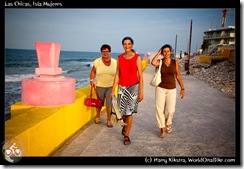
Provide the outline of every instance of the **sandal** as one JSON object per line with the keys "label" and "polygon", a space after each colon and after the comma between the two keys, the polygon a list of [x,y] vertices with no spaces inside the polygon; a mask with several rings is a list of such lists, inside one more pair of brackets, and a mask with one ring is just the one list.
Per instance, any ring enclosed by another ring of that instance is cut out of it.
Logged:
{"label": "sandal", "polygon": [[94,122],[96,123],[94,124],[101,124],[100,118],[96,118]]}
{"label": "sandal", "polygon": [[159,136],[160,138],[164,138],[165,136],[165,132],[161,133]]}
{"label": "sandal", "polygon": [[125,129],[125,125],[122,129],[122,135],[125,136],[125,131],[126,133]]}
{"label": "sandal", "polygon": [[170,126],[168,127],[166,127],[166,129],[167,133],[171,133],[172,131],[172,127]]}
{"label": "sandal", "polygon": [[113,125],[111,121],[108,121],[107,126],[108,127],[113,127]]}
{"label": "sandal", "polygon": [[129,145],[131,142],[128,136],[124,136],[124,145]]}
{"label": "sandal", "polygon": [[163,128],[161,128],[161,134],[159,136],[160,138],[164,138],[165,136],[165,129]]}

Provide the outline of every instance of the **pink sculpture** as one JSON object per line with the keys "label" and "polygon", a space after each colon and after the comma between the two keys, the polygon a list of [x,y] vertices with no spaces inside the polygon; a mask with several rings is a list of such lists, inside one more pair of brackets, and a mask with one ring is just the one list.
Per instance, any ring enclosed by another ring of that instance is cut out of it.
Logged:
{"label": "pink sculpture", "polygon": [[37,42],[35,43],[37,55],[39,68],[35,68],[35,72],[38,76],[31,78],[26,78],[22,79],[22,102],[27,105],[38,106],[58,106],[63,105],[70,104],[74,103],[75,99],[75,79],[73,78],[58,75],[62,73],[62,68],[58,67],[59,62],[60,50],[61,46],[59,43],[51,42]]}

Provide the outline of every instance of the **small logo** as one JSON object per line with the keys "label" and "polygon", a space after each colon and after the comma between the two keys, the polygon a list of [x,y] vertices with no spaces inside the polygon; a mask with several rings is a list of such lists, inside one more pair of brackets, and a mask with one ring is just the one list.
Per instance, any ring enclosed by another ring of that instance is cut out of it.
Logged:
{"label": "small logo", "polygon": [[21,160],[24,153],[24,149],[21,141],[20,141],[15,138],[13,139],[11,139],[7,141],[3,144],[2,151],[3,155],[6,160],[7,161],[13,163],[15,163]]}
{"label": "small logo", "polygon": [[145,160],[146,163],[151,163],[152,162],[152,158],[150,157],[146,157]]}

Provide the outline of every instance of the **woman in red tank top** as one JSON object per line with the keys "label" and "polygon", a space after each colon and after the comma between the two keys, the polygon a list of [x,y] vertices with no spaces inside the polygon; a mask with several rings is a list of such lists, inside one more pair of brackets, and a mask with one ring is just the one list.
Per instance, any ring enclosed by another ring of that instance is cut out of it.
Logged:
{"label": "woman in red tank top", "polygon": [[132,126],[133,118],[132,114],[137,112],[138,107],[138,103],[142,101],[144,96],[143,95],[143,79],[141,62],[141,58],[133,49],[134,40],[130,37],[126,37],[122,39],[122,44],[124,49],[124,53],[123,53],[118,56],[117,65],[117,69],[112,90],[111,95],[111,97],[114,93],[116,87],[118,84],[118,103],[119,109],[122,115],[123,120],[127,125],[123,127],[122,132],[123,137],[124,135],[124,144],[127,145],[131,143],[129,136],[130,131]]}

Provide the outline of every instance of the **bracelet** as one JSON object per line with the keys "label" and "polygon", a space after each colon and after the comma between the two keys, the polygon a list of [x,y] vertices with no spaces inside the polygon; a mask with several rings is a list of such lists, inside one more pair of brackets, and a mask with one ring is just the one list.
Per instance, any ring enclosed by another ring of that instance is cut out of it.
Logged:
{"label": "bracelet", "polygon": [[181,88],[181,90],[184,90],[184,88]]}
{"label": "bracelet", "polygon": [[91,83],[93,80],[94,79],[90,79]]}

